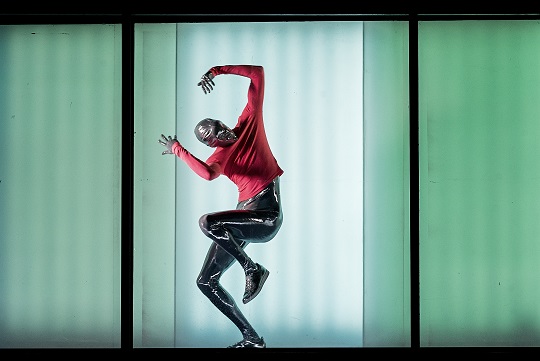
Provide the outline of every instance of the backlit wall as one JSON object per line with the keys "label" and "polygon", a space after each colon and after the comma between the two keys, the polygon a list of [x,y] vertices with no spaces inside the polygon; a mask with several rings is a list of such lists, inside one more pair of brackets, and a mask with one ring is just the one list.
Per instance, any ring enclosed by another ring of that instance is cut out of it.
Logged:
{"label": "backlit wall", "polygon": [[540,24],[536,21],[477,21],[419,22],[420,187],[420,316],[421,346],[540,346],[540,262],[540,223],[537,218],[540,213],[540,173],[537,162],[540,151],[540,93],[537,88],[540,83]]}
{"label": "backlit wall", "polygon": [[[284,173],[280,180],[284,223],[276,238],[269,243],[249,245],[245,250],[252,258],[270,270],[270,276],[259,298],[240,308],[271,347],[362,346],[362,150],[362,41],[362,23],[302,23],[266,23],[182,24],[178,26],[177,95],[177,134],[186,147],[205,159],[212,150],[198,142],[193,135],[193,127],[197,121],[208,116],[234,126],[245,104],[249,80],[231,76],[217,77],[215,91],[205,96],[196,84],[201,75],[214,64],[254,63],[265,66],[265,88],[264,119],[270,146]],[[224,177],[213,183],[203,181],[183,164],[177,164],[177,247],[176,268],[177,310],[176,345],[181,346],[224,346],[242,339],[240,332],[193,285],[211,243],[201,233],[198,223],[200,215],[217,210],[235,208],[237,201],[237,189]],[[223,278],[223,285],[237,298],[244,293],[245,279],[241,267],[235,265]],[[350,287],[351,277],[355,279],[354,287]],[[160,159],[172,163],[172,159]]]}
{"label": "backlit wall", "polygon": [[[395,21],[135,24],[134,89],[130,89],[121,69],[128,47],[122,47],[121,25],[6,25],[0,27],[0,295],[0,348],[120,348],[121,315],[131,300],[121,299],[120,275],[130,272],[129,262],[121,262],[120,248],[130,244],[130,234],[121,235],[121,208],[130,206],[129,199],[121,199],[122,184],[133,181],[133,342],[135,347],[223,347],[239,340],[241,335],[201,294],[194,283],[210,243],[198,229],[197,220],[205,212],[234,208],[237,190],[225,177],[207,183],[172,156],[161,156],[160,133],[176,134],[185,146],[203,159],[211,151],[194,139],[193,125],[207,115],[234,124],[246,101],[247,79],[230,76],[219,76],[216,91],[206,97],[196,85],[201,75],[214,64],[261,63],[266,71],[265,120],[271,147],[284,171],[281,186],[285,222],[278,236],[271,243],[248,246],[248,253],[272,272],[262,294],[242,309],[271,347],[325,347],[406,346],[410,344],[408,213],[409,192],[408,125],[408,23]],[[134,149],[129,149],[129,132],[121,127],[123,109],[129,112],[121,94],[134,90]],[[239,267],[233,266],[222,281],[237,299],[243,294],[244,279]],[[134,179],[122,178],[122,161],[133,151]]]}
{"label": "backlit wall", "polygon": [[[246,80],[230,76],[219,77],[214,93],[205,96],[195,83],[213,64],[262,63],[267,75],[265,109],[266,128],[272,149],[285,172],[281,182],[285,221],[279,234],[271,243],[248,246],[248,253],[272,272],[260,296],[242,309],[271,347],[315,347],[410,346],[411,322],[420,317],[420,346],[540,346],[539,277],[538,172],[535,166],[539,134],[540,27],[537,21],[466,20],[462,21],[385,21],[135,24],[135,89],[123,88],[121,25],[0,25],[0,348],[120,348],[121,305],[119,276],[130,269],[121,265],[121,205],[131,205],[120,197],[123,182],[133,182],[133,342],[135,347],[223,347],[240,340],[240,334],[200,293],[194,283],[210,241],[198,230],[197,221],[202,213],[235,207],[237,190],[226,178],[204,182],[173,156],[161,156],[160,133],[175,134],[190,151],[204,159],[211,151],[195,140],[192,130],[195,122],[209,115],[233,125],[245,102]],[[129,134],[122,130],[122,92],[134,90],[134,179],[122,179],[121,162],[131,150],[120,146]],[[418,55],[419,158],[409,157],[409,106],[409,65],[414,66]],[[420,295],[410,293],[409,242],[419,242]],[[242,271],[234,265],[222,281],[238,300],[244,289]],[[418,53],[409,55],[408,25],[418,27]],[[410,166],[419,162],[419,185],[409,183]],[[410,197],[419,197],[421,214],[409,213]],[[413,221],[420,225],[420,237],[408,237]],[[420,301],[420,315],[410,315],[410,308]]]}
{"label": "backlit wall", "polygon": [[0,25],[0,348],[54,347],[58,348],[120,347],[120,280],[121,98],[121,27],[117,25]]}
{"label": "backlit wall", "polygon": [[[164,148],[157,143],[160,134],[177,134],[180,142],[196,156],[206,160],[212,150],[198,142],[193,134],[194,124],[206,117],[220,119],[233,127],[245,103],[249,80],[233,76],[218,76],[215,91],[206,96],[196,85],[201,75],[214,65],[251,63],[265,66],[266,86],[264,112],[267,134],[274,154],[285,172],[281,180],[282,203],[285,219],[279,234],[270,243],[249,245],[246,250],[252,258],[266,266],[271,273],[262,293],[251,303],[240,308],[271,347],[359,347],[364,345],[364,321],[372,334],[366,345],[408,345],[408,238],[407,232],[408,176],[408,121],[407,42],[406,23],[318,22],[284,22],[280,23],[230,23],[136,24],[135,81],[135,201],[134,346],[139,347],[224,347],[241,339],[240,333],[198,290],[195,281],[210,243],[198,228],[198,219],[203,213],[235,208],[237,189],[225,176],[208,183],[197,176],[178,158],[160,155]],[[234,264],[221,281],[238,301],[243,293],[244,277],[241,268]],[[368,204],[388,216],[364,219],[366,199]],[[369,83],[365,82],[365,42],[369,45]],[[380,261],[363,262],[364,249]],[[370,293],[367,302],[363,285],[367,272]],[[366,167],[374,172],[366,184],[364,171]],[[370,134],[370,141],[365,143],[365,130]],[[389,137],[381,137],[380,131],[388,132]],[[364,122],[366,114],[371,125]]]}
{"label": "backlit wall", "polygon": [[417,217],[410,213],[410,197],[417,197],[417,191],[414,184],[410,184],[410,163],[416,161],[409,156],[409,41],[408,24],[404,22],[368,21],[364,23],[363,92],[364,122],[364,209],[363,214],[364,242],[364,304],[363,321],[364,347],[409,346],[411,341],[411,298],[410,281],[410,224],[417,221]]}

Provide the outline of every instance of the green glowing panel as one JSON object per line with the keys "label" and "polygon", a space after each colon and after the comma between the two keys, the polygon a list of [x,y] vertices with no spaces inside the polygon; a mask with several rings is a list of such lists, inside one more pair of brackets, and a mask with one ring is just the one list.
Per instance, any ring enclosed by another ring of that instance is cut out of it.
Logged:
{"label": "green glowing panel", "polygon": [[540,24],[535,21],[478,21],[421,22],[419,26],[420,194],[420,272],[421,346],[540,346],[540,244],[538,240],[540,233],[540,168],[536,166],[540,147],[540,91]]}
{"label": "green glowing panel", "polygon": [[18,25],[0,27],[0,295],[0,347],[101,347],[120,347],[120,220],[121,28],[116,25]]}

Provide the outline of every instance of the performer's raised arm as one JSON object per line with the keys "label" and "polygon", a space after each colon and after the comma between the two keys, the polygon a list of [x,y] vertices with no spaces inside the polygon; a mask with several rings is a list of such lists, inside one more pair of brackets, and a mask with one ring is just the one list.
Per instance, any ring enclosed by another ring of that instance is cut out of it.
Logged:
{"label": "performer's raised arm", "polygon": [[197,85],[201,87],[205,94],[209,93],[213,90],[215,85],[214,78],[220,75],[229,74],[242,76],[252,79],[248,91],[248,105],[252,109],[262,109],[262,105],[264,96],[264,67],[257,65],[223,65],[221,66],[215,66],[209,69],[201,78],[201,79]]}

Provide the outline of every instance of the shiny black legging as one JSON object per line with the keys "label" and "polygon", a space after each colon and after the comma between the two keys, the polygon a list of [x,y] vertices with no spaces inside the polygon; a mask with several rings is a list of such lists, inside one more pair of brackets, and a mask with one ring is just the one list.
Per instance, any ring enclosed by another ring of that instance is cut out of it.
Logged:
{"label": "shiny black legging", "polygon": [[255,264],[243,250],[248,243],[262,243],[270,241],[276,235],[282,224],[282,216],[279,186],[279,177],[276,177],[267,187],[253,197],[238,204],[235,210],[212,213],[203,215],[199,220],[199,224],[204,234],[213,240],[197,279],[197,285],[206,297],[226,316],[237,326],[245,338],[258,337],[256,332],[238,308],[233,298],[221,285],[219,281],[224,272],[237,260],[245,271],[252,269]]}

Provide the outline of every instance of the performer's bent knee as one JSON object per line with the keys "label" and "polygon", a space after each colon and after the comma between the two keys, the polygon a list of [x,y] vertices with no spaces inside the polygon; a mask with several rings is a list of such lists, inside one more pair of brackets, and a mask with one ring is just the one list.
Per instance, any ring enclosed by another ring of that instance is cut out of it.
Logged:
{"label": "performer's bent knee", "polygon": [[222,237],[226,236],[227,231],[224,226],[223,222],[216,219],[216,217],[210,218],[213,216],[210,214],[206,214],[201,216],[199,220],[199,225],[203,233],[208,237],[214,239],[217,237]]}
{"label": "performer's bent knee", "polygon": [[199,275],[196,280],[196,284],[199,289],[204,293],[205,293],[205,290],[209,287],[208,282],[208,280],[203,280],[203,277],[200,275]]}
{"label": "performer's bent knee", "polygon": [[211,293],[217,288],[219,281],[218,279],[211,277],[207,277],[201,273],[197,278],[196,280],[196,284],[203,294],[209,294]]}
{"label": "performer's bent knee", "polygon": [[199,220],[199,226],[203,233],[207,236],[209,236],[210,235],[211,225],[209,222],[208,218],[208,214],[204,214],[206,215],[201,216]]}

